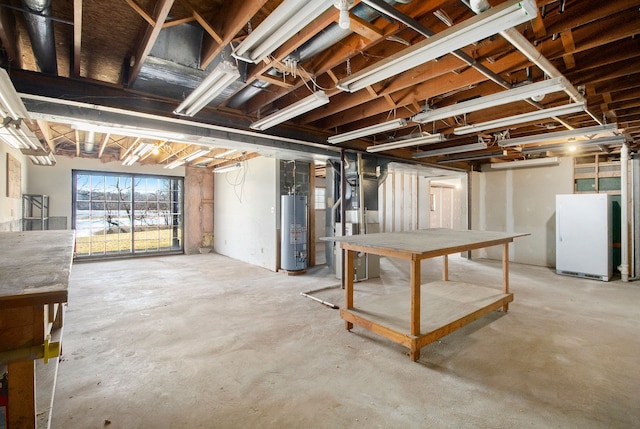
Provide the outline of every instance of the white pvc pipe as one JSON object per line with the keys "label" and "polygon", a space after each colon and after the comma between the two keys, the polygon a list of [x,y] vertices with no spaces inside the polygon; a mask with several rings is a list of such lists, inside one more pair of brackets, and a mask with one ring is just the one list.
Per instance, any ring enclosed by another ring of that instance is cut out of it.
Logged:
{"label": "white pvc pipe", "polygon": [[619,268],[621,275],[621,279],[624,283],[629,281],[629,252],[628,203],[629,196],[628,187],[629,148],[627,143],[623,143],[621,150],[621,225],[621,264]]}
{"label": "white pvc pipe", "polygon": [[[547,75],[551,78],[563,77],[563,74],[530,43],[523,35],[513,28],[508,29],[500,32],[501,35]],[[585,97],[570,83],[564,91],[576,102],[585,102]],[[588,109],[584,109],[599,125],[604,125],[604,122]]]}

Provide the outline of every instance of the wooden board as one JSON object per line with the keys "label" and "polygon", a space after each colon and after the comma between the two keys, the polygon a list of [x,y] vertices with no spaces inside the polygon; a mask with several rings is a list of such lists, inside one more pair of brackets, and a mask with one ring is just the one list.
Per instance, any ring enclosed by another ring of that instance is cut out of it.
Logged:
{"label": "wooden board", "polygon": [[19,160],[18,160],[8,153],[7,154],[7,166],[7,170],[6,184],[7,182],[6,196],[9,198],[21,198],[21,164]]}
{"label": "wooden board", "polygon": [[[462,282],[444,281],[437,281],[421,285],[421,305],[420,318],[421,334],[427,334],[491,304],[513,295],[503,293],[501,290]],[[393,293],[382,296],[360,296],[356,292],[355,307],[349,311],[364,318],[385,326],[397,332],[409,334],[410,330],[410,307],[411,301],[408,288],[406,291]]]}
{"label": "wooden board", "polygon": [[335,237],[323,237],[322,240],[340,242],[343,248],[386,256],[397,257],[408,259],[418,258],[419,259],[455,253],[462,251],[471,250],[512,242],[514,238],[529,235],[525,233],[514,233],[487,231],[457,230],[445,229],[426,229],[404,232],[380,233]]}
{"label": "wooden board", "polygon": [[73,253],[74,232],[70,230],[60,231],[42,231],[0,232],[0,309],[22,306],[50,303],[61,303],[67,301],[67,291]]}

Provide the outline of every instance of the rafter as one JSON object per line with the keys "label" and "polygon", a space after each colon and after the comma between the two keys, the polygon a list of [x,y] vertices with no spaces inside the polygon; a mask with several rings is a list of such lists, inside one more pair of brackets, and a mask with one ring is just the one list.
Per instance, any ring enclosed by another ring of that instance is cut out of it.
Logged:
{"label": "rafter", "polygon": [[251,18],[266,4],[266,0],[249,1],[235,2],[223,8],[219,21],[221,23],[220,28],[221,41],[217,42],[212,38],[204,39],[201,56],[201,67],[206,69],[213,60],[235,37],[244,27]]}
{"label": "rafter", "polygon": [[55,143],[52,139],[51,134],[51,130],[49,124],[45,121],[41,120],[37,120],[36,122],[43,135],[44,138],[51,152],[55,153]]}
{"label": "rafter", "polygon": [[[148,21],[150,26],[146,29],[144,38],[139,48],[132,68],[129,74],[129,79],[128,83],[131,87],[141,70],[146,58],[151,50],[157,39],[164,23],[166,20],[173,4],[175,0],[160,0],[158,7],[158,13],[155,20]],[[127,0],[128,3],[134,0]]]}

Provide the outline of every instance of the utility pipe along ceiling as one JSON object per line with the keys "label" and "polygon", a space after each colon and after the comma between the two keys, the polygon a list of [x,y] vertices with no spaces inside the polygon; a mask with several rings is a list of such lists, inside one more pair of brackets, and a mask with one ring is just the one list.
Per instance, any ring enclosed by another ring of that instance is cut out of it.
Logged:
{"label": "utility pipe along ceiling", "polygon": [[[255,156],[308,156],[310,160],[337,157],[341,148],[371,152],[396,159],[454,168],[474,168],[482,164],[567,155],[569,143],[580,148],[576,153],[609,153],[616,156],[624,144],[637,151],[640,125],[640,0],[509,0],[401,0],[135,0],[99,1],[5,0],[0,3],[0,58],[13,86],[3,84],[2,93],[16,91],[30,114],[20,122],[36,135],[51,160],[58,156],[99,158],[104,162],[221,167]],[[578,130],[571,138],[552,139],[535,136],[569,130]],[[595,138],[610,137],[607,144],[588,144]],[[510,141],[527,141],[520,145],[504,144]]]}

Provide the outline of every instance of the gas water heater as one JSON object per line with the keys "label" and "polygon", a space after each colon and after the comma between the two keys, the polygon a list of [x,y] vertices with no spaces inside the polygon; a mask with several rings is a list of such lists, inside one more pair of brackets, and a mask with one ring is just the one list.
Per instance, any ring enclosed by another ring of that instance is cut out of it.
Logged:
{"label": "gas water heater", "polygon": [[294,194],[290,195],[281,195],[281,261],[280,265],[281,269],[289,271],[298,271],[307,269],[307,197],[299,195]]}

